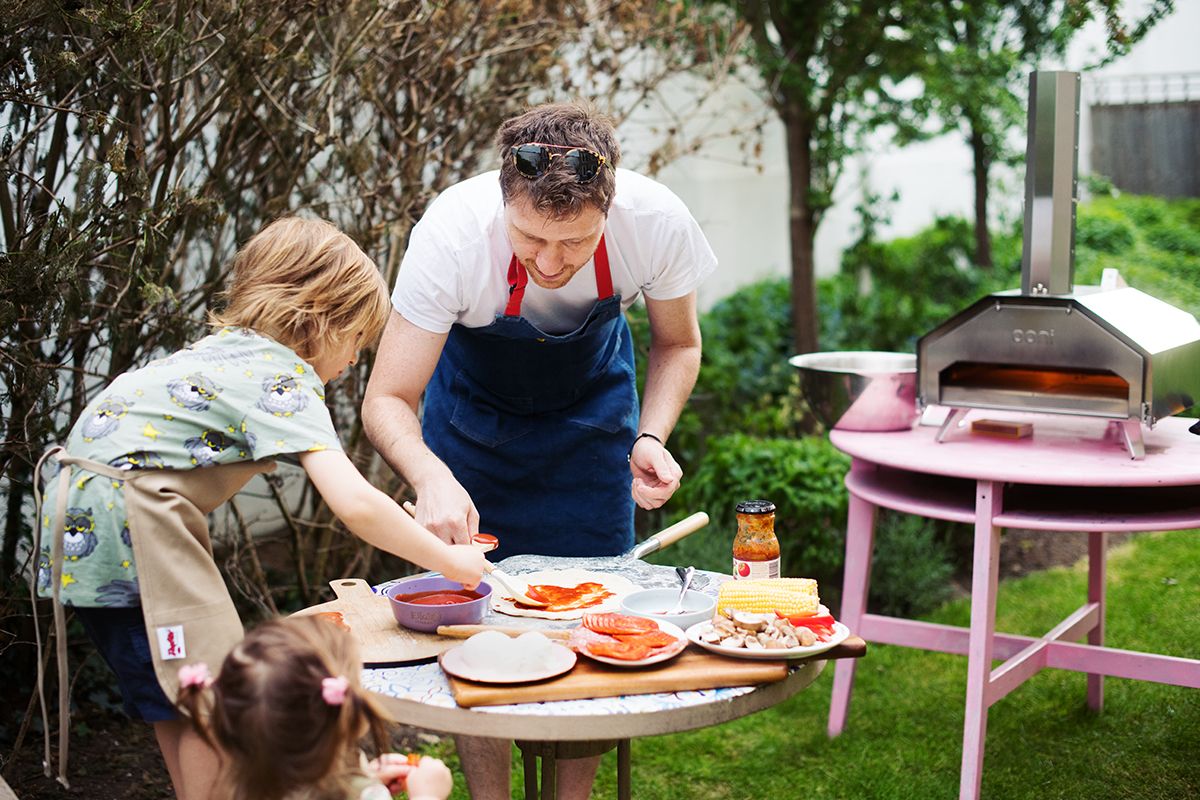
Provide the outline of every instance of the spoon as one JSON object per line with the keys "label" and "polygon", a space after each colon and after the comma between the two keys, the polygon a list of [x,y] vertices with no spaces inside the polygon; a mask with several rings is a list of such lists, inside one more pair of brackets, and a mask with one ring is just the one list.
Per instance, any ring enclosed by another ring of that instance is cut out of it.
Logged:
{"label": "spoon", "polygon": [[690,566],[686,568],[680,567],[676,567],[676,571],[682,582],[682,586],[677,603],[670,611],[666,612],[669,615],[677,615],[683,613],[683,606],[686,593],[692,581],[695,571],[694,567]]}
{"label": "spoon", "polygon": [[518,589],[516,583],[509,583],[514,578],[493,565],[489,563],[486,568],[486,570],[490,576],[495,578],[512,596],[518,602],[524,605],[539,607],[545,607],[550,604],[545,601],[535,599],[522,590]]}
{"label": "spoon", "polygon": [[[517,602],[534,607],[545,607],[550,604],[545,601],[535,599],[516,587],[515,583],[509,583],[513,576],[510,576],[493,565],[487,563],[486,572],[497,580],[513,597]],[[402,502],[403,510],[415,519],[416,515],[416,506],[409,501]]]}

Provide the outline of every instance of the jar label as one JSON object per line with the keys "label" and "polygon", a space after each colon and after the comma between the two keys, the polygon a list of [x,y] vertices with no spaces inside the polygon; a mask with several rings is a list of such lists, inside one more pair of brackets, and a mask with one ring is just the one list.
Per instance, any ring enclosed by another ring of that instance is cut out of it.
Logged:
{"label": "jar label", "polygon": [[776,558],[763,561],[747,561],[734,558],[732,574],[735,579],[753,579],[780,578],[780,559]]}

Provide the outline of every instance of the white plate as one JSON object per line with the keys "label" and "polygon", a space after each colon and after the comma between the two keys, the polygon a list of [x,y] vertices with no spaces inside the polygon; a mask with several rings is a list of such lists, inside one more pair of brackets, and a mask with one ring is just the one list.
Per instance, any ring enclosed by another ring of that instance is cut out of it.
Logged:
{"label": "white plate", "polygon": [[730,647],[701,641],[700,632],[706,630],[711,622],[701,622],[688,628],[686,635],[690,641],[705,649],[715,653],[741,658],[766,660],[803,658],[820,654],[839,644],[849,637],[850,631],[844,624],[834,621],[833,634],[829,641],[816,643],[812,646],[783,649],[749,649],[741,647]]}
{"label": "white plate", "polygon": [[551,662],[536,670],[520,672],[504,671],[492,669],[473,669],[464,663],[461,656],[461,645],[446,651],[439,656],[439,664],[446,673],[462,679],[486,683],[505,684],[524,683],[547,679],[568,672],[575,665],[577,658],[575,652],[564,646],[556,644],[550,651],[555,654]]}
{"label": "white plate", "polygon": [[659,629],[677,638],[678,647],[662,646],[669,648],[661,652],[641,660],[626,660],[598,655],[590,652],[584,647],[580,649],[580,653],[596,661],[620,667],[639,667],[659,663],[677,657],[686,647],[688,638],[684,631],[672,623],[653,619],[658,624]]}

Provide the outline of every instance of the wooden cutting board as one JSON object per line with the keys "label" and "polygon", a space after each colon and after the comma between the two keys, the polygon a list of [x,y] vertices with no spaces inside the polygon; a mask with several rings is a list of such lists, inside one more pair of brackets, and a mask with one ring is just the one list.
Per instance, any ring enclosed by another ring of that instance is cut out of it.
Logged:
{"label": "wooden cutting board", "polygon": [[434,657],[462,641],[400,627],[394,617],[387,597],[374,593],[365,580],[348,578],[329,581],[336,596],[335,600],[297,611],[294,616],[309,615],[324,612],[340,612],[359,646],[364,665],[369,666],[405,663]]}
{"label": "wooden cutting board", "polygon": [[[658,665],[640,668],[625,668],[610,666],[581,656],[573,669],[564,675],[536,683],[512,685],[481,683],[446,675],[457,704],[462,707],[605,697],[753,685],[783,680],[788,674],[789,665],[797,661],[737,659],[710,653],[690,644],[680,656]],[[865,653],[866,645],[861,638],[851,637],[840,645],[810,660],[828,660],[859,657]]]}

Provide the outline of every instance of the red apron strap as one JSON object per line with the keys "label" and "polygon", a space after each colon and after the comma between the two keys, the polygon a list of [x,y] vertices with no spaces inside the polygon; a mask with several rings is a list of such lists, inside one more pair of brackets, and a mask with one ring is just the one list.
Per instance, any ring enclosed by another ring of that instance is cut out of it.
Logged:
{"label": "red apron strap", "polygon": [[594,263],[598,300],[606,300],[613,295],[613,287],[604,234],[599,241],[594,257]]}
{"label": "red apron strap", "polygon": [[510,295],[505,311],[506,316],[515,317],[519,316],[524,293],[528,280],[527,270],[521,265],[514,252],[510,263],[508,273],[508,279]]}
{"label": "red apron strap", "polygon": [[[508,270],[509,297],[505,310],[505,315],[511,317],[519,316],[525,290],[528,283],[528,272],[513,253]],[[606,300],[614,294],[605,240],[602,234],[594,255],[595,276],[598,300]]]}

